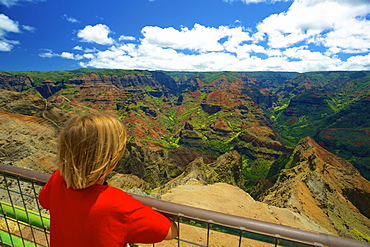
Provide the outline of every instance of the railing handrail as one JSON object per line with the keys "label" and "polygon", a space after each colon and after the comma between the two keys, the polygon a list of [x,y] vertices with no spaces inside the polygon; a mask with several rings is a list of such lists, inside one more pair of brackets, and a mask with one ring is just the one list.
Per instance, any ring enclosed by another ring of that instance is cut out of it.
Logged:
{"label": "railing handrail", "polygon": [[[319,243],[330,246],[345,247],[351,246],[366,247],[370,247],[370,243],[323,233],[319,233],[307,231],[287,226],[272,223],[248,218],[226,214],[209,210],[197,208],[185,205],[164,201],[148,197],[132,194],[131,194],[134,198],[151,207],[159,211],[175,215],[181,215],[193,218],[202,219],[206,221],[211,221],[215,223],[244,229],[267,234],[273,236],[278,235],[289,239],[300,240],[313,243]],[[6,165],[0,163],[0,171],[6,172],[15,177],[22,175],[22,178],[28,181],[32,181],[40,184],[41,185],[47,182],[51,175],[45,173],[39,172],[24,168]]]}
{"label": "railing handrail", "polygon": [[22,175],[23,180],[29,181],[33,181],[37,184],[44,185],[49,179],[51,175],[51,174],[44,173],[24,168],[13,166],[7,165],[0,163],[0,171],[4,171],[8,173],[8,175],[15,177]]}

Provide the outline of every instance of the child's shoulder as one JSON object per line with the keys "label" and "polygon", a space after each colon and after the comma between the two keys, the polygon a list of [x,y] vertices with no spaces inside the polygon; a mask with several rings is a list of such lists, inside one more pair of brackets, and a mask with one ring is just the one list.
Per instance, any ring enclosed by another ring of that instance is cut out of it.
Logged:
{"label": "child's shoulder", "polygon": [[119,198],[127,200],[137,200],[132,197],[132,196],[121,189],[115,187],[109,186],[108,186],[106,190],[103,192],[107,195],[104,195],[113,198],[111,199]]}
{"label": "child's shoulder", "polygon": [[120,189],[115,187],[108,186],[106,190],[99,196],[101,201],[102,202],[103,202],[107,205],[118,207],[124,207],[129,210],[142,207],[143,205],[142,203],[131,196],[131,195]]}

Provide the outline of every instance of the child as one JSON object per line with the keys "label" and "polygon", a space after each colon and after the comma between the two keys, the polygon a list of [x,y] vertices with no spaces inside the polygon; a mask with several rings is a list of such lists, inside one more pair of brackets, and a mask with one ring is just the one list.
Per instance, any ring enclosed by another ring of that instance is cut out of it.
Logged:
{"label": "child", "polygon": [[105,181],[106,175],[112,171],[124,154],[126,142],[126,134],[123,124],[117,119],[111,116],[100,114],[90,114],[74,117],[68,121],[60,137],[58,162],[59,170],[54,173],[40,192],[39,197],[40,204],[50,211],[51,223],[51,246],[80,246],[99,246],[120,247],[125,246],[129,243],[153,243],[168,239],[174,239],[177,235],[177,228],[176,224],[158,212],[143,204],[121,190],[107,185]]}

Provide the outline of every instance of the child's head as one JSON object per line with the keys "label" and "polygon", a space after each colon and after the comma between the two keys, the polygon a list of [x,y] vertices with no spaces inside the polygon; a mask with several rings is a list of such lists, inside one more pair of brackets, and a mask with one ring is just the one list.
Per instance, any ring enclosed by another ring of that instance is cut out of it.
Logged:
{"label": "child's head", "polygon": [[59,158],[58,163],[61,174],[64,178],[68,187],[75,189],[81,189],[86,188],[94,184],[116,166],[118,162],[123,156],[126,144],[126,132],[122,123],[116,118],[108,115],[100,114],[88,114],[74,117],[67,122],[60,136],[59,145]]}

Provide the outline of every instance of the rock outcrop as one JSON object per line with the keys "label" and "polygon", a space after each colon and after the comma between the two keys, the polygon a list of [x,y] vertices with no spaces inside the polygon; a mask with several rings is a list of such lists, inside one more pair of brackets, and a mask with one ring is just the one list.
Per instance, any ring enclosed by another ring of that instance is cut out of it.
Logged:
{"label": "rock outcrop", "polygon": [[49,173],[56,170],[55,164],[56,158],[56,147],[57,131],[50,124],[47,120],[41,118],[11,113],[0,111],[0,162],[3,163],[28,168],[35,170]]}
{"label": "rock outcrop", "polygon": [[242,173],[242,160],[240,155],[237,151],[232,151],[220,156],[215,162],[208,164],[204,162],[202,157],[199,157],[187,165],[184,172],[179,175],[175,178],[160,187],[153,190],[153,192],[161,194],[165,193],[169,190],[178,186],[186,184],[190,181],[195,181],[203,185],[212,184],[219,182],[225,183],[242,188],[243,188],[244,184]]}
{"label": "rock outcrop", "polygon": [[[329,231],[310,219],[292,210],[268,205],[268,204],[256,201],[247,193],[238,187],[223,183],[217,183],[210,185],[203,185],[195,181],[189,181],[187,184],[179,186],[170,190],[162,196],[162,200],[181,204],[218,212],[279,224],[297,228],[304,230],[325,233],[329,233]],[[206,245],[206,229],[192,227],[182,224],[181,227],[181,238],[202,245]],[[209,246],[238,246],[239,238],[236,236],[229,235],[214,231],[210,231]],[[255,241],[248,239],[244,239],[241,246],[267,247],[272,245],[266,243]],[[176,245],[177,242],[165,241],[157,245],[161,247],[170,247]]]}
{"label": "rock outcrop", "polygon": [[338,235],[366,241],[370,241],[370,221],[369,217],[370,209],[369,205],[370,197],[370,182],[362,177],[356,169],[347,161],[329,152],[321,147],[312,138],[308,137],[301,141],[291,156],[290,160],[282,171],[276,183],[264,194],[259,196],[258,200],[274,206],[291,209],[298,213],[307,217],[311,220],[324,227],[333,233]]}
{"label": "rock outcrop", "polygon": [[132,174],[145,181],[149,187],[137,187],[145,190],[149,188],[152,189],[158,188],[155,191],[162,194],[169,189],[185,183],[190,180],[196,180],[206,184],[210,184],[218,182],[223,182],[238,186],[243,187],[242,168],[242,163],[241,156],[235,151],[227,153],[217,158],[215,156],[203,154],[195,150],[185,148],[181,148],[170,151],[143,146],[133,143],[129,143],[124,157],[117,166],[114,171],[123,174]]}
{"label": "rock outcrop", "polygon": [[21,75],[18,75],[14,76],[2,73],[0,73],[0,89],[3,89],[13,91],[22,92],[31,89],[34,85],[31,77],[25,74]]}
{"label": "rock outcrop", "polygon": [[1,163],[30,168],[36,170],[50,173],[56,169],[55,164],[56,141],[60,127],[70,115],[70,113],[59,109],[46,101],[33,95],[29,94],[15,92],[4,90],[0,90],[0,161]]}
{"label": "rock outcrop", "polygon": [[36,117],[44,119],[48,121],[53,127],[59,128],[73,113],[66,111],[62,110],[46,100],[33,95],[32,94],[22,93],[5,90],[0,89],[0,111],[17,114]]}

